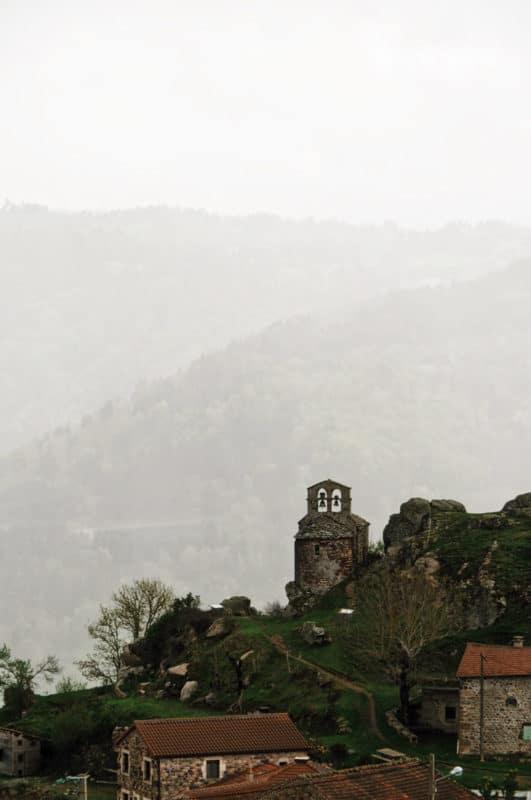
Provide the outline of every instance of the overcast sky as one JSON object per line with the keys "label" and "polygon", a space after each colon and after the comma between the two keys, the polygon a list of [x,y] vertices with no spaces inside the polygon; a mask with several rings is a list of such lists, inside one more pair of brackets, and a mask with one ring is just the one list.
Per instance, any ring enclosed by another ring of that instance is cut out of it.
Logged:
{"label": "overcast sky", "polygon": [[529,193],[531,182],[531,4],[526,0],[445,0],[444,4],[420,0],[139,0],[0,0],[0,196],[13,202],[37,202],[64,209],[126,207],[149,204],[171,204],[231,213],[266,211],[287,215],[378,222],[389,219],[408,225],[436,225],[451,220],[501,219],[531,224]]}

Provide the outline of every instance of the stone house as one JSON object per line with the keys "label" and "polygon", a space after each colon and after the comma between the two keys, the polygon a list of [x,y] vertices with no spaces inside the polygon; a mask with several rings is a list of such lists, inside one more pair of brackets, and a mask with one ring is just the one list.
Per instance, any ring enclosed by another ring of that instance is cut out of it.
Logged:
{"label": "stone house", "polygon": [[309,746],[304,737],[286,713],[228,716],[138,720],[115,739],[115,748],[118,754],[118,800],[177,800],[184,797],[189,789],[199,787],[239,771],[265,763],[286,764],[307,756]]}
{"label": "stone house", "polygon": [[512,646],[468,643],[457,671],[460,685],[460,699],[458,741],[458,754],[480,754],[481,743],[485,756],[531,756],[531,647],[523,645],[523,637],[515,636]]}
{"label": "stone house", "polygon": [[15,777],[31,776],[37,773],[40,765],[41,748],[39,739],[18,730],[0,726],[0,774]]}
{"label": "stone house", "polygon": [[327,479],[309,487],[307,491],[307,514],[298,522],[298,532],[295,537],[295,586],[301,591],[322,594],[343,580],[351,577],[356,567],[366,563],[368,550],[369,522],[351,512],[351,487]]}

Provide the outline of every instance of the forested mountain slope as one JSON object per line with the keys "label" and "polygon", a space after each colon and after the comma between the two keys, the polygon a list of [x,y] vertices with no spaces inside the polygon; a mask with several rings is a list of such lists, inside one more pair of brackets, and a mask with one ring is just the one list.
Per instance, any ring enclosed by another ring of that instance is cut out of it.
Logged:
{"label": "forested mountain slope", "polygon": [[[327,322],[308,316],[283,323],[201,359],[175,377],[145,385],[127,401],[110,403],[73,430],[59,430],[3,460],[0,466],[0,519],[4,527],[1,558],[2,593],[22,619],[38,619],[50,642],[69,638],[69,647],[79,650],[83,637],[82,625],[120,580],[142,575],[160,575],[182,593],[192,588],[210,602],[230,594],[249,594],[256,603],[282,596],[284,583],[292,574],[292,539],[298,518],[305,512],[305,487],[328,475],[353,486],[353,510],[371,521],[376,537],[388,516],[408,496],[451,497],[462,500],[470,511],[495,509],[519,492],[529,490],[531,415],[531,263],[524,262],[496,275],[452,287],[396,292]],[[23,635],[24,625],[15,632],[15,619],[2,620],[0,639]],[[75,597],[65,612],[65,595]]]}
{"label": "forested mountain slope", "polygon": [[292,315],[351,305],[370,295],[394,288],[473,277],[505,266],[514,258],[531,255],[531,230],[493,223],[475,226],[451,225],[433,232],[410,232],[393,226],[359,227],[332,222],[292,221],[261,215],[242,218],[219,217],[202,212],[159,207],[104,213],[59,213],[39,207],[5,205],[0,211],[1,292],[0,303],[0,452],[5,452],[58,425],[74,422],[115,396],[128,395],[139,382],[172,374],[202,353],[227,344],[231,339],[259,331],[263,326]]}

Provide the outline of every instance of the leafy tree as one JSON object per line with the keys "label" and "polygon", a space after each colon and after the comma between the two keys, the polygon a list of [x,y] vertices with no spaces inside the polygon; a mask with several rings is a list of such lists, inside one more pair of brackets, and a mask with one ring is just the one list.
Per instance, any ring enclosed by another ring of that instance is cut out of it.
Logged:
{"label": "leafy tree", "polygon": [[33,665],[29,659],[14,658],[9,647],[4,643],[0,648],[0,687],[4,689],[4,700],[7,706],[19,717],[24,710],[30,707],[34,699],[35,688],[38,681],[42,679],[49,683],[61,671],[56,657],[49,655]]}
{"label": "leafy tree", "polygon": [[432,581],[423,573],[417,570],[406,572],[394,569],[385,563],[370,572],[361,583],[357,600],[357,614],[353,624],[355,646],[372,659],[377,660],[392,680],[396,681],[400,688],[401,719],[407,724],[409,708],[410,676],[418,658],[427,645],[447,635],[458,627],[455,598],[450,599],[443,586]]}
{"label": "leafy tree", "polygon": [[171,588],[156,579],[139,579],[128,585],[123,585],[113,595],[114,609],[121,627],[130,633],[133,639],[137,639],[146,636],[154,622],[166,611],[170,609],[175,600],[174,594]]}

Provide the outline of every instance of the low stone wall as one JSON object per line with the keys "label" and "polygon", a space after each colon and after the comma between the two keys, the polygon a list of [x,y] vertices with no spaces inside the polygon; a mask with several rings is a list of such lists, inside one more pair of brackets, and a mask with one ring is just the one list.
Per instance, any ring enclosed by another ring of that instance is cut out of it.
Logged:
{"label": "low stone wall", "polygon": [[386,712],[385,716],[387,724],[400,735],[412,743],[416,743],[418,740],[417,736],[411,731],[398,719],[397,715],[398,709],[394,709]]}

